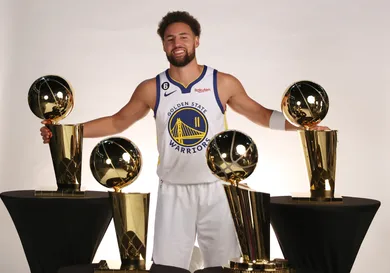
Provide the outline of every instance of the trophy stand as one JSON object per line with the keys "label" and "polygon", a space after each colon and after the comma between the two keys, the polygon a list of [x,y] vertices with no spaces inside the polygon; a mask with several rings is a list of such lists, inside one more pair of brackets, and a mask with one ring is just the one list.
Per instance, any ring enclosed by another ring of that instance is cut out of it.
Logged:
{"label": "trophy stand", "polygon": [[286,259],[278,259],[270,260],[270,194],[255,191],[244,184],[239,183],[252,174],[257,164],[258,156],[256,145],[250,137],[238,131],[233,130],[229,130],[218,134],[212,138],[208,145],[206,152],[206,158],[208,166],[213,174],[221,180],[223,184],[235,228],[238,241],[241,251],[241,257],[232,258],[229,262],[229,270],[237,273],[246,272],[254,272],[261,273],[266,272],[291,273],[295,272]]}
{"label": "trophy stand", "polygon": [[104,260],[100,262],[98,268],[94,269],[94,273],[115,272],[122,273],[150,272],[146,268],[146,251],[148,228],[148,222],[150,202],[150,193],[123,193],[122,189],[131,184],[137,179],[142,167],[142,157],[140,152],[136,145],[126,138],[116,137],[101,140],[94,148],[91,154],[90,161],[90,167],[93,175],[98,182],[105,187],[114,189],[114,192],[108,191],[113,212],[113,217],[121,262],[120,268],[109,268],[107,264]]}
{"label": "trophy stand", "polygon": [[234,223],[242,255],[240,258],[236,258],[229,261],[229,267],[234,272],[266,272],[289,273],[296,272],[291,267],[286,259],[276,259],[270,260],[270,194],[255,191],[249,188],[237,184],[234,182],[230,184],[224,184],[225,191]]}
{"label": "trophy stand", "polygon": [[73,108],[74,102],[73,90],[69,83],[64,79],[58,76],[53,75],[49,75],[38,78],[31,86],[28,95],[28,101],[31,111],[39,118],[45,120],[50,121],[50,124],[46,124],[52,134],[49,145],[57,184],[57,190],[35,190],[35,196],[40,197],[85,197],[85,192],[81,191],[82,147],[83,141],[83,124],[71,125],[65,125],[57,124],[59,120],[63,119],[70,113]]}
{"label": "trophy stand", "polygon": [[317,202],[342,202],[342,197],[335,196],[335,177],[336,171],[337,131],[335,130],[320,131],[316,130],[299,130],[300,137],[305,157],[305,161],[309,179],[310,181],[310,196],[292,196],[292,200],[296,201]]}
{"label": "trophy stand", "polygon": [[70,125],[48,124],[47,126],[53,134],[49,144],[54,169],[58,188],[56,191],[42,191],[35,190],[35,196],[48,197],[83,197],[86,193],[80,190],[81,182],[82,151],[83,133],[83,125]]}
{"label": "trophy stand", "polygon": [[292,200],[299,202],[343,202],[342,197],[335,196],[335,187],[337,148],[337,130],[318,130],[314,128],[326,117],[329,107],[329,99],[325,90],[319,85],[310,81],[300,81],[293,84],[284,92],[281,107],[284,117],[292,124],[303,129],[298,130],[299,135],[304,153],[306,166],[310,183],[310,194],[296,195],[292,196]]}
{"label": "trophy stand", "polygon": [[109,192],[110,199],[113,211],[113,217],[117,239],[121,261],[121,265],[119,269],[111,269],[104,263],[93,271],[97,273],[110,272],[117,272],[121,273],[130,272],[149,272],[146,268],[145,261],[149,211],[150,197],[150,193],[133,193]]}

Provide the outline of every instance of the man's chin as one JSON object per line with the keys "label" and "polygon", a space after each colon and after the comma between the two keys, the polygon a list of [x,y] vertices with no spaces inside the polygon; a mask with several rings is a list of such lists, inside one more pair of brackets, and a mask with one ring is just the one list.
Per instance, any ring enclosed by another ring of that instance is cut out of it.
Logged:
{"label": "man's chin", "polygon": [[170,64],[176,67],[182,67],[186,66],[189,62],[188,60],[169,60]]}
{"label": "man's chin", "polygon": [[186,66],[189,62],[174,62],[176,63],[171,63],[173,66],[178,67],[182,67]]}
{"label": "man's chin", "polygon": [[194,57],[185,56],[175,57],[170,56],[169,58],[167,55],[169,63],[172,65],[176,67],[183,67],[190,63],[194,58]]}

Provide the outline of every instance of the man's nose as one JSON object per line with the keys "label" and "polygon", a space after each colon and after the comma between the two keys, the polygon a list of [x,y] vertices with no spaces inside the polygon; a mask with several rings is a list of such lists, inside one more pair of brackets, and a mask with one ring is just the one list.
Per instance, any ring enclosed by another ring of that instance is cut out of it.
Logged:
{"label": "man's nose", "polygon": [[174,40],[174,46],[176,47],[180,47],[182,45],[180,39],[180,37],[176,37]]}

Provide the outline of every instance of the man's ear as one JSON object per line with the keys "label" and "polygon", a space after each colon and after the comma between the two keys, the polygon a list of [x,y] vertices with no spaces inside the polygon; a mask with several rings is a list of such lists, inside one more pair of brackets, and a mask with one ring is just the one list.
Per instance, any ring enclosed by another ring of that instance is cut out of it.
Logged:
{"label": "man's ear", "polygon": [[195,47],[197,48],[198,47],[200,43],[199,38],[199,36],[196,36],[195,39]]}

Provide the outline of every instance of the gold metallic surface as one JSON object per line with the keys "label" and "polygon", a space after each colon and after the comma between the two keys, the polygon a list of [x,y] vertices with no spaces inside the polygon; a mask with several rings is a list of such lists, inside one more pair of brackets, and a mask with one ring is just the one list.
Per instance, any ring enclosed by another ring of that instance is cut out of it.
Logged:
{"label": "gold metallic surface", "polygon": [[28,94],[28,102],[30,109],[38,118],[52,121],[52,123],[56,123],[60,120],[65,118],[72,110],[74,105],[74,93],[70,84],[62,77],[54,75],[48,75],[38,78],[30,87]]}
{"label": "gold metallic surface", "polygon": [[268,272],[277,273],[296,273],[295,269],[290,266],[287,260],[283,259],[275,259],[271,261],[246,262],[241,258],[237,258],[231,260],[229,265],[232,272],[242,273],[251,272],[264,273]]}
{"label": "gold metallic surface", "polygon": [[265,193],[257,192],[253,190],[239,186],[224,184],[224,187],[232,215],[244,262],[259,262],[268,261],[270,258],[270,218],[269,211],[270,195]]}
{"label": "gold metallic surface", "polygon": [[320,131],[314,130],[299,130],[300,137],[304,153],[308,176],[310,183],[310,194],[311,192],[310,200],[317,201],[336,201],[340,199],[335,198],[335,183],[336,171],[337,131],[335,130]]}
{"label": "gold metallic surface", "polygon": [[282,112],[287,120],[294,125],[298,127],[302,126],[306,129],[308,129],[319,124],[325,117],[329,108],[329,99],[325,90],[319,84],[309,81],[300,81],[293,84],[284,92],[281,105]]}
{"label": "gold metallic surface", "polygon": [[253,140],[248,136],[236,130],[227,130],[213,137],[208,145],[206,153],[206,158],[208,166],[215,176],[222,180],[230,183],[236,185],[251,175],[255,169],[258,159],[257,147]]}
{"label": "gold metallic surface", "polygon": [[41,77],[34,81],[29,90],[28,95],[28,102],[30,109],[34,115],[41,119],[50,120],[51,124],[45,125],[53,132],[49,144],[57,185],[57,190],[35,190],[35,196],[46,197],[84,197],[84,192],[80,191],[81,183],[82,144],[83,140],[83,125],[60,125],[56,123],[65,118],[72,110],[74,106],[74,93],[70,84],[64,78],[54,75],[49,75]]}
{"label": "gold metallic surface", "polygon": [[142,162],[142,156],[140,151],[136,145],[131,141],[122,137],[111,137],[101,141],[93,148],[90,158],[90,167],[93,175],[100,184],[108,188],[113,188],[116,192],[120,192],[125,187],[134,182],[138,177],[141,170]]}
{"label": "gold metallic surface", "polygon": [[150,193],[133,193],[109,192],[110,199],[113,207],[113,217],[120,254],[121,262],[122,262],[120,270],[145,270],[146,248],[147,243],[148,223],[150,200]]}
{"label": "gold metallic surface", "polygon": [[127,138],[119,137],[110,137],[99,142],[94,148],[91,153],[90,160],[90,169],[95,179],[102,185],[108,188],[112,188],[116,192],[109,192],[110,201],[112,206],[113,213],[113,217],[121,261],[120,268],[110,268],[104,263],[93,271],[96,273],[101,272],[148,272],[145,265],[147,240],[150,199],[150,193],[123,193],[122,189],[131,184],[137,179],[140,173],[142,165],[142,156],[140,151],[136,145]]}
{"label": "gold metallic surface", "polygon": [[230,262],[229,269],[233,272],[267,272],[290,273],[294,272],[286,260],[276,259],[270,261],[270,194],[259,192],[253,190],[245,184],[241,182],[252,174],[256,168],[258,157],[256,145],[252,139],[244,133],[233,130],[228,130],[215,135],[209,143],[206,152],[206,158],[208,166],[213,174],[223,181],[223,185],[228,202],[241,252],[241,257],[233,258]]}
{"label": "gold metallic surface", "polygon": [[337,130],[315,130],[314,127],[318,125],[327,115],[329,108],[329,99],[327,93],[319,84],[309,81],[300,81],[291,85],[284,93],[281,105],[281,109],[286,119],[293,125],[304,128],[302,130],[298,130],[302,145],[303,150],[305,157],[305,161],[310,182],[310,196],[294,196],[293,199],[300,201],[339,201],[343,199],[335,197],[336,152],[337,146]]}
{"label": "gold metallic surface", "polygon": [[34,192],[36,196],[49,197],[73,197],[84,196],[84,192],[80,191],[81,183],[82,157],[83,137],[83,124],[73,125],[48,124],[46,125],[52,133],[52,137],[49,143],[52,161],[56,178],[57,186],[57,191],[42,191],[38,190]]}

